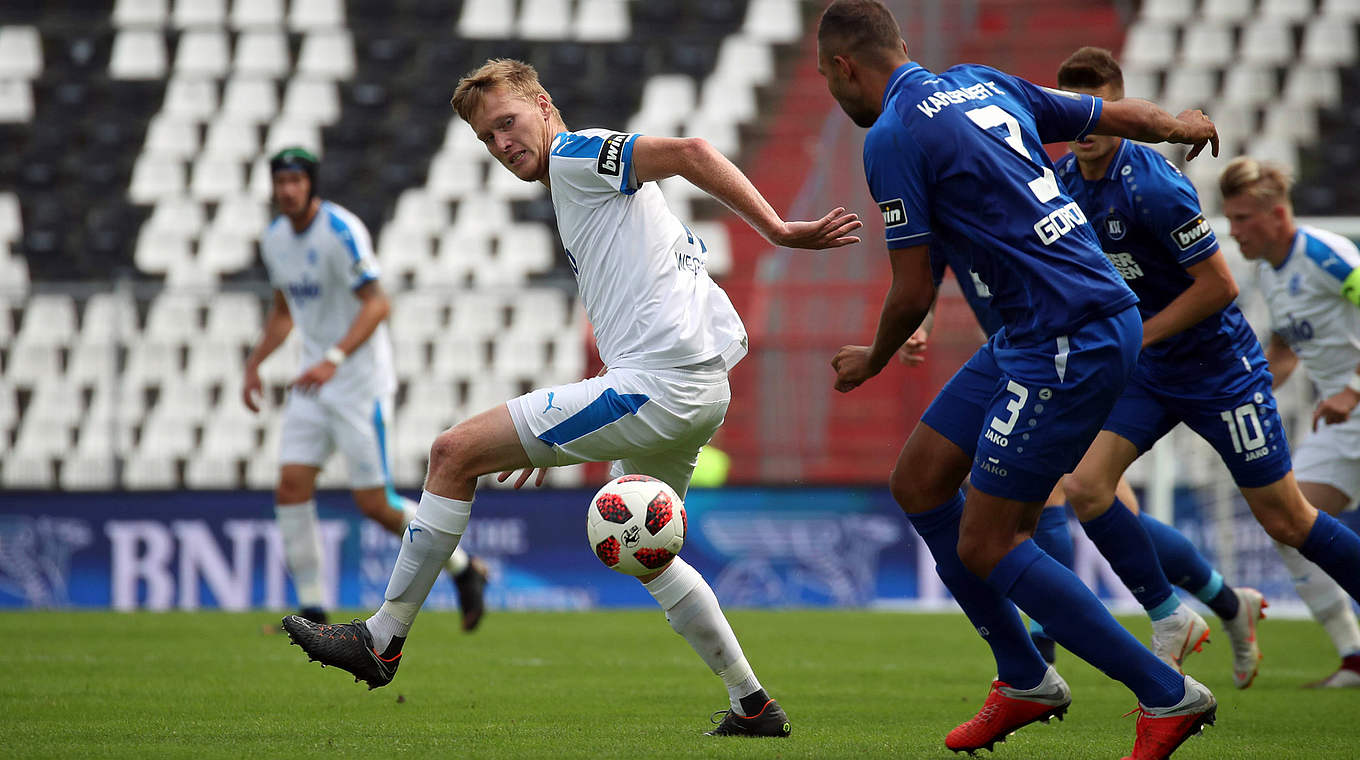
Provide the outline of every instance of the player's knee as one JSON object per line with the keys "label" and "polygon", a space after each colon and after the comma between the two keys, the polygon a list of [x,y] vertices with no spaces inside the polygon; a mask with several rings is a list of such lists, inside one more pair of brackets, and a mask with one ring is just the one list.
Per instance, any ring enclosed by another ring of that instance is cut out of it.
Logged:
{"label": "player's knee", "polygon": [[1071,504],[1079,519],[1084,521],[1096,517],[1112,504],[1114,499],[1114,489],[1106,484],[1079,473],[1071,473],[1062,480],[1067,502]]}
{"label": "player's knee", "polygon": [[976,576],[985,580],[1000,561],[1005,556],[1005,549],[999,547],[987,537],[964,534],[960,536],[957,548],[959,559],[966,568]]}
{"label": "player's knee", "polygon": [[1266,532],[1272,539],[1292,547],[1300,547],[1306,539],[1312,527],[1312,513],[1306,510],[1293,510],[1278,508],[1274,509],[1259,510],[1257,514],[1258,520]]}
{"label": "player's knee", "polygon": [[275,503],[281,505],[288,505],[299,504],[309,501],[313,495],[312,483],[304,478],[284,476],[280,478],[275,491]]}
{"label": "player's knee", "polygon": [[356,504],[360,513],[366,518],[379,521],[391,507],[384,501],[369,499],[356,499]]}
{"label": "player's knee", "polygon": [[897,467],[890,473],[889,484],[890,492],[901,509],[908,514],[914,514],[924,512],[939,506],[945,502],[957,492],[957,485],[947,488],[923,481],[921,474],[904,472],[903,468]]}
{"label": "player's knee", "polygon": [[[472,457],[472,453],[467,438],[455,427],[439,434],[431,446],[429,464],[429,476],[441,478],[461,478]],[[476,474],[469,476],[476,478]]]}

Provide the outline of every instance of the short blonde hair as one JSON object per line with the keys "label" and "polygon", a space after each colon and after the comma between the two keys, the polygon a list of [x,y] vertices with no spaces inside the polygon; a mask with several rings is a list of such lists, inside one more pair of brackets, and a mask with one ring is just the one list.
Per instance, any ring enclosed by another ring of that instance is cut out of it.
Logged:
{"label": "short blonde hair", "polygon": [[1219,179],[1220,191],[1224,200],[1244,194],[1256,199],[1290,205],[1290,193],[1293,183],[1293,179],[1288,170],[1280,165],[1270,162],[1263,162],[1247,156],[1241,156],[1231,161],[1222,172]]}
{"label": "short blonde hair", "polygon": [[[541,95],[545,96],[551,104],[552,98],[540,83],[537,72],[530,64],[515,59],[490,59],[480,67],[466,75],[460,81],[450,102],[463,121],[470,122],[470,117],[481,105],[484,95],[490,90],[501,88],[532,103]],[[560,121],[561,115],[554,104],[552,112]]]}

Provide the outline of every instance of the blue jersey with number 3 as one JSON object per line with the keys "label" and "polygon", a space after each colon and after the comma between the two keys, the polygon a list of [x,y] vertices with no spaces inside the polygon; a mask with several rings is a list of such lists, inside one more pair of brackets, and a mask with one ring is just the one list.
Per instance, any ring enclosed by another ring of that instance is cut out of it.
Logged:
{"label": "blue jersey with number 3", "polygon": [[883,216],[889,248],[937,245],[972,263],[971,269],[992,294],[991,302],[1012,345],[1032,344],[1071,333],[1088,321],[1120,312],[1138,300],[1106,258],[1080,207],[1064,193],[1042,144],[1083,138],[1098,123],[1102,106],[1099,98],[1045,89],[986,66],[961,64],[938,75],[910,62],[895,71],[884,95],[883,112],[867,134],[864,150],[865,175]]}

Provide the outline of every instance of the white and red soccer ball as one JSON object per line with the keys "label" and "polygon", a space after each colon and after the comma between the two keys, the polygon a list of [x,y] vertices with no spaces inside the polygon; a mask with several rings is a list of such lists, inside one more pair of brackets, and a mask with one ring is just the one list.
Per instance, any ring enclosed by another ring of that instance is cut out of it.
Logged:
{"label": "white and red soccer ball", "polygon": [[687,520],[683,503],[671,487],[656,478],[636,474],[621,476],[602,487],[593,498],[588,511],[587,532],[592,550],[607,567],[629,575],[640,576],[659,571],[680,551],[686,536]]}

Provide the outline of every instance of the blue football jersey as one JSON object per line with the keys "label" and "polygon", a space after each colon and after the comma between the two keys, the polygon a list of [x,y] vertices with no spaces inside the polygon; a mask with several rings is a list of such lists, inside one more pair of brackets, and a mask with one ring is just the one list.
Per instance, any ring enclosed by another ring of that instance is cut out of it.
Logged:
{"label": "blue football jersey", "polygon": [[972,270],[972,262],[955,249],[942,250],[937,246],[933,246],[930,253],[934,281],[937,287],[942,282],[945,268],[951,269],[963,295],[985,335],[989,338],[1002,329],[1003,323],[1000,316],[991,305],[991,292]]}
{"label": "blue football jersey", "polygon": [[[1111,262],[1139,298],[1138,308],[1144,321],[1161,311],[1194,282],[1185,269],[1212,256],[1219,248],[1214,234],[1204,216],[1194,187],[1176,167],[1151,148],[1123,139],[1103,178],[1088,182],[1081,174],[1075,155],[1066,155],[1058,161],[1058,175],[1068,193],[1080,204]],[[1231,304],[1183,332],[1143,349],[1139,363],[1150,377],[1182,380],[1214,376],[1225,362],[1235,362],[1258,341],[1236,305]]]}
{"label": "blue football jersey", "polygon": [[896,70],[885,91],[883,112],[865,136],[864,160],[867,179],[884,220],[889,248],[931,244],[971,262],[971,270],[991,293],[991,303],[1013,345],[1033,344],[1073,332],[1088,321],[1123,311],[1137,300],[1102,252],[1081,208],[1063,191],[1042,144],[1083,138],[1098,123],[1102,105],[1099,98],[1043,88],[989,67],[967,64],[936,74],[910,62]]}

